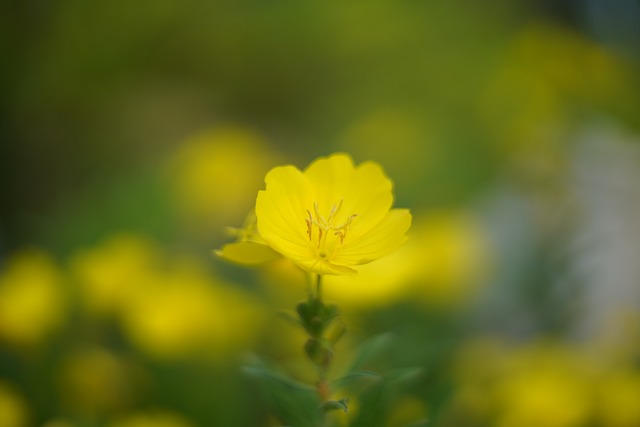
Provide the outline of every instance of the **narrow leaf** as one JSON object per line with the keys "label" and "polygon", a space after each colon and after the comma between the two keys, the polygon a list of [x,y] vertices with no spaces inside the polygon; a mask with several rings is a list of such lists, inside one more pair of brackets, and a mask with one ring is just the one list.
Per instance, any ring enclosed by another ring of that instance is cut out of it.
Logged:
{"label": "narrow leaf", "polygon": [[265,379],[279,383],[281,385],[294,389],[304,391],[314,391],[313,388],[305,384],[301,383],[286,375],[276,371],[264,367],[246,366],[242,369],[250,375],[263,379]]}
{"label": "narrow leaf", "polygon": [[368,384],[372,382],[380,379],[381,377],[378,373],[371,371],[360,370],[356,371],[353,371],[346,375],[333,381],[332,384],[332,388],[339,389],[351,387],[355,383],[363,383]]}
{"label": "narrow leaf", "polygon": [[330,400],[323,403],[319,406],[319,410],[320,410],[326,413],[333,410],[342,410],[346,413],[348,413],[348,399],[342,399],[338,400]]}
{"label": "narrow leaf", "polygon": [[392,334],[388,333],[384,333],[376,336],[366,341],[361,345],[357,355],[352,362],[350,367],[347,372],[351,372],[357,370],[365,363],[378,355],[391,344],[392,338]]}
{"label": "narrow leaf", "polygon": [[287,321],[295,325],[304,326],[298,314],[290,310],[279,310],[277,314]]}

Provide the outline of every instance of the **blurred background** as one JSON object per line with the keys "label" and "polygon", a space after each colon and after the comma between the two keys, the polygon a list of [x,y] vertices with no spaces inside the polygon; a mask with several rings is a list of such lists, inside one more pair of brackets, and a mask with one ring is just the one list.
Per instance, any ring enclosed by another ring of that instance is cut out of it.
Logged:
{"label": "blurred background", "polygon": [[[640,3],[634,0],[538,1],[256,1],[7,1],[0,5],[0,427],[122,427],[281,426],[240,366],[248,352],[263,354],[303,381],[312,378],[302,352],[303,335],[274,314],[306,296],[304,277],[278,260],[259,269],[246,269],[217,260],[210,251],[231,240],[224,227],[242,225],[269,168],[288,162],[302,168],[318,156],[345,150],[357,161],[377,160],[395,182],[396,206],[410,208],[414,216],[410,242],[394,255],[362,268],[358,277],[328,280],[327,297],[340,305],[349,332],[337,350],[346,356],[367,336],[391,331],[394,342],[381,364],[388,367],[420,366],[424,375],[383,404],[383,413],[368,426],[399,427],[425,416],[433,426],[566,427],[636,427],[640,425],[640,43]],[[357,426],[358,397],[353,395],[353,411],[338,422]]]}

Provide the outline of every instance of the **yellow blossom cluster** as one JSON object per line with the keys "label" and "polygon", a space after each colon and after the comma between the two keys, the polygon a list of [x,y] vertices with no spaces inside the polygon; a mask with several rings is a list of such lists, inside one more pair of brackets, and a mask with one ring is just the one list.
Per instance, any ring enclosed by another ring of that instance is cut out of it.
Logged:
{"label": "yellow blossom cluster", "polygon": [[494,339],[479,339],[468,343],[462,350],[456,365],[457,378],[456,391],[446,411],[443,425],[483,425],[487,423],[501,427],[579,427],[590,425],[609,427],[632,427],[640,424],[640,410],[637,404],[640,400],[640,372],[633,365],[631,355],[627,355],[626,361],[604,355],[601,348],[583,345],[579,346],[559,341],[539,340],[517,346],[509,345]]}

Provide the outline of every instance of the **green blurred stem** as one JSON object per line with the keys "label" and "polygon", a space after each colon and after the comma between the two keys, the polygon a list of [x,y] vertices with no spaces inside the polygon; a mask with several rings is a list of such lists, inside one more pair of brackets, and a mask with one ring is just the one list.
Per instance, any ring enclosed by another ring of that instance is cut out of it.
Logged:
{"label": "green blurred stem", "polygon": [[322,275],[318,274],[317,273],[316,288],[316,299],[321,302],[322,300]]}
{"label": "green blurred stem", "polygon": [[[327,379],[327,373],[329,365],[329,359],[320,362],[314,361],[318,370],[318,380],[316,384],[317,394],[322,404],[330,399],[330,391]],[[315,295],[311,297],[314,298],[316,302],[322,305],[322,275],[317,273],[316,278]],[[315,337],[321,341],[324,341],[323,337]]]}

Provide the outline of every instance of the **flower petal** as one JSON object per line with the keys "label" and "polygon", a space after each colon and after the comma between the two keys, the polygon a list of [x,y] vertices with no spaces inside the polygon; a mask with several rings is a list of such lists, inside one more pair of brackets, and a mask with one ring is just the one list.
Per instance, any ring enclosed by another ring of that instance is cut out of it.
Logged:
{"label": "flower petal", "polygon": [[[393,203],[392,183],[378,164],[371,162],[363,162],[356,170],[345,195],[345,201],[342,209],[345,215],[357,215],[352,222],[348,232],[350,239],[356,240],[379,224],[387,214]],[[338,223],[342,218],[337,218]]]}
{"label": "flower petal", "polygon": [[277,259],[282,256],[267,245],[249,241],[244,242],[237,242],[224,245],[220,250],[213,251],[216,255],[229,261],[244,265],[253,265],[265,263]]}
{"label": "flower petal", "polygon": [[334,264],[329,262],[326,260],[316,258],[314,259],[305,259],[294,263],[304,270],[313,273],[323,275],[334,275],[355,274],[358,272],[350,267]]}
{"label": "flower petal", "polygon": [[315,161],[303,172],[309,179],[315,191],[315,198],[321,215],[328,217],[333,207],[341,206],[335,217],[333,223],[337,225],[346,223],[350,217],[356,215],[350,228],[349,234],[355,238],[365,233],[381,221],[393,204],[392,184],[378,164],[371,162],[365,162],[355,168],[351,157],[346,154],[338,153]]}
{"label": "flower petal", "polygon": [[318,210],[323,216],[328,217],[333,206],[337,206],[344,197],[348,186],[353,177],[355,170],[351,157],[342,153],[338,153],[327,157],[323,157],[318,159],[313,162],[305,169],[304,174],[312,184],[314,189],[314,202],[318,204]]}
{"label": "flower petal", "polygon": [[408,209],[393,209],[386,215],[382,221],[378,224],[369,232],[357,239],[350,240],[343,245],[338,252],[332,259],[332,263],[347,266],[365,264],[388,254],[399,248],[408,239],[405,235],[411,223],[411,215]]}
{"label": "flower petal", "polygon": [[276,251],[295,261],[296,259],[311,257],[311,250],[307,234],[306,217],[306,211],[312,204],[312,192],[308,180],[299,170],[292,166],[275,167],[265,177],[266,189],[258,193],[255,210],[258,230],[263,239]]}

